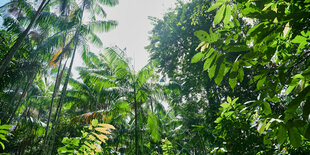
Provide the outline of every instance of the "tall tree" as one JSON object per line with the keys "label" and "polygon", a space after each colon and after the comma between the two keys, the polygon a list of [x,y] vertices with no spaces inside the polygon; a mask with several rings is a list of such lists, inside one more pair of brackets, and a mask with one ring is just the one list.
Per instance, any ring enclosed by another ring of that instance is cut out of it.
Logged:
{"label": "tall tree", "polygon": [[1,61],[0,70],[0,77],[2,77],[2,76],[10,62],[20,46],[26,37],[32,27],[40,15],[41,13],[48,4],[51,1],[49,0],[42,0],[42,1],[34,16],[31,20],[29,24],[25,30],[19,35],[14,44],[10,49],[3,60]]}

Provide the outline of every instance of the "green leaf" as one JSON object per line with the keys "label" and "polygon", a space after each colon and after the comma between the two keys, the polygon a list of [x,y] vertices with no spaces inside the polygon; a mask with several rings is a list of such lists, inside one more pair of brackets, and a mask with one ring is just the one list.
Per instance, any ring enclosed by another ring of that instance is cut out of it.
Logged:
{"label": "green leaf", "polygon": [[257,89],[260,90],[266,80],[266,76],[264,76],[264,77],[260,79],[257,83]]}
{"label": "green leaf", "polygon": [[232,101],[232,100],[228,95],[227,98],[228,103],[231,103]]}
{"label": "green leaf", "polygon": [[278,128],[277,136],[277,140],[280,145],[283,144],[287,137],[287,133],[285,127],[282,125],[281,124]]}
{"label": "green leaf", "polygon": [[230,46],[231,47],[227,50],[230,52],[239,52],[248,51],[251,49],[246,45],[234,45]]}
{"label": "green leaf", "polygon": [[209,78],[212,79],[214,77],[216,69],[216,65],[214,65],[209,69],[208,74]]}
{"label": "green leaf", "polygon": [[288,132],[290,141],[293,147],[297,148],[301,146],[301,141],[302,143],[301,137],[299,133],[297,128],[293,126],[289,125]]}
{"label": "green leaf", "polygon": [[303,91],[299,93],[300,94],[289,103],[285,112],[285,114],[286,114],[284,119],[287,121],[288,120],[293,117],[292,114],[294,114],[300,104],[305,98],[305,97],[309,96],[310,90],[310,86],[306,87]]}
{"label": "green leaf", "polygon": [[11,128],[11,125],[2,125],[1,124],[0,129],[4,129],[7,130]]}
{"label": "green leaf", "polygon": [[191,60],[191,63],[196,63],[200,61],[204,55],[202,52],[199,52],[193,56]]}
{"label": "green leaf", "polygon": [[216,78],[214,80],[217,85],[218,85],[222,82],[223,78],[225,75],[225,67],[226,69],[225,61],[227,61],[223,58],[219,58],[222,59],[217,62],[221,64],[218,65],[220,65],[219,70],[218,70]]}
{"label": "green leaf", "polygon": [[194,35],[200,39],[202,41],[204,41],[208,43],[210,42],[210,37],[208,33],[202,30],[198,30],[200,31],[196,31],[195,30]]}
{"label": "green leaf", "polygon": [[212,11],[219,7],[220,6],[227,1],[225,0],[220,0],[218,1],[210,7],[207,11],[208,12]]}
{"label": "green leaf", "polygon": [[203,70],[204,71],[208,70],[210,67],[213,61],[217,55],[215,52],[211,57],[206,59],[204,63]]}
{"label": "green leaf", "polygon": [[258,129],[259,134],[262,134],[263,133],[265,129],[266,123],[267,120],[266,120],[263,122],[261,121],[258,126],[257,131]]}
{"label": "green leaf", "polygon": [[243,81],[244,75],[244,71],[242,67],[240,67],[238,73],[238,77],[241,83]]}
{"label": "green leaf", "polygon": [[232,89],[234,89],[235,85],[236,87],[237,82],[237,78],[238,72],[237,73],[238,69],[238,62],[235,62],[232,67],[230,71],[229,84]]}
{"label": "green leaf", "polygon": [[234,99],[231,104],[235,104],[238,99],[240,98],[238,97]]}
{"label": "green leaf", "polygon": [[214,32],[212,31],[212,27],[210,27],[209,31],[210,39],[211,44],[212,43],[217,41],[221,38],[221,34],[220,31]]}
{"label": "green leaf", "polygon": [[271,114],[272,111],[270,106],[268,102],[263,102],[264,109],[264,113],[267,115]]}
{"label": "green leaf", "polygon": [[230,104],[226,102],[224,104],[223,102],[220,106],[224,108],[226,108],[230,106]]}
{"label": "green leaf", "polygon": [[223,18],[224,13],[226,6],[224,5],[223,4],[216,14],[214,18],[214,24],[215,26],[221,22]]}
{"label": "green leaf", "polygon": [[231,6],[230,5],[226,5],[226,7],[225,16],[223,20],[224,24],[228,24],[229,20],[230,22],[231,14]]}
{"label": "green leaf", "polygon": [[259,24],[254,26],[250,29],[249,30],[247,33],[248,35],[252,36],[252,32],[254,36],[255,34],[256,36],[256,32],[259,32],[261,29],[262,31],[262,29],[265,25],[266,24],[269,22],[263,22]]}
{"label": "green leaf", "polygon": [[0,130],[0,133],[5,135],[9,133],[7,130]]}
{"label": "green leaf", "polygon": [[98,121],[99,120],[96,119],[92,120],[91,124],[92,122],[92,126],[96,127],[98,125]]}
{"label": "green leaf", "polygon": [[218,117],[214,122],[216,123],[220,123],[222,119],[222,117]]}
{"label": "green leaf", "polygon": [[298,35],[290,42],[295,43],[299,43],[306,42],[307,39],[304,37],[300,35]]}
{"label": "green leaf", "polygon": [[209,48],[209,51],[208,49],[206,56],[205,54],[205,58],[209,58],[215,51],[214,48]]}
{"label": "green leaf", "polygon": [[4,144],[1,142],[0,143],[1,147],[2,145],[2,150],[6,149],[5,148]]}

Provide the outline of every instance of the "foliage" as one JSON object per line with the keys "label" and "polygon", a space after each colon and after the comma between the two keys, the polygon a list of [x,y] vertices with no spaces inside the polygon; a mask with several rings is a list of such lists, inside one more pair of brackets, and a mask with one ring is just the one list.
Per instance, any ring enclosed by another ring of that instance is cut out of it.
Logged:
{"label": "foliage", "polygon": [[[241,83],[245,76],[251,77],[250,85],[256,83],[256,90],[261,92],[258,99],[249,106],[261,108],[262,110],[258,112],[259,118],[258,132],[265,135],[265,144],[272,144],[271,139],[276,138],[281,146],[285,146],[284,141],[296,148],[303,145],[308,147],[308,132],[309,124],[307,107],[309,92],[309,82],[308,78],[309,66],[309,24],[307,20],[307,12],[310,6],[306,1],[295,1],[290,3],[285,1],[266,1],[262,2],[254,1],[216,1],[206,12],[216,12],[213,22],[213,26],[208,31],[202,30],[196,31],[195,34],[202,42],[198,47],[201,51],[192,58],[192,62],[204,61],[204,70],[208,71],[209,78],[214,78],[215,83],[218,85],[223,81],[225,75],[229,73],[229,85],[233,90],[238,83],[238,79]],[[246,67],[252,70],[247,75],[243,72]],[[287,131],[289,139],[286,140]]]}
{"label": "foliage", "polygon": [[5,136],[10,132],[8,131],[11,127],[11,125],[7,125],[3,124],[5,125],[0,125],[0,140],[1,138],[0,145],[1,145],[3,150],[5,149],[5,147],[2,141],[8,141]]}
{"label": "foliage", "polygon": [[98,123],[98,119],[94,119],[91,123],[87,128],[85,127],[82,132],[82,136],[78,138],[69,138],[67,137],[63,138],[62,142],[66,145],[57,149],[59,154],[94,154],[98,152],[102,152],[101,144],[106,142],[106,140],[108,140],[107,134],[112,134],[107,130],[115,129],[114,126],[110,125],[111,124]]}
{"label": "foliage", "polygon": [[170,141],[166,138],[164,139],[162,139],[163,146],[162,144],[163,155],[172,155],[175,153],[171,152],[172,145]]}
{"label": "foliage", "polygon": [[[100,48],[104,45],[100,38],[100,33],[116,28],[117,22],[112,20],[102,20],[107,16],[103,6],[116,6],[119,0],[85,0],[77,2],[70,0],[51,0],[42,11],[36,9],[37,1],[20,0],[9,2],[0,8],[0,15],[4,22],[0,32],[0,58],[1,62],[0,89],[0,120],[13,125],[8,135],[9,124],[0,126],[0,143],[6,146],[4,151],[10,154],[55,154],[56,150],[60,154],[242,154],[308,154],[310,150],[309,96],[310,62],[309,0],[294,1],[276,0],[261,1],[243,0],[212,0],[178,1],[175,8],[165,13],[162,19],[149,17],[154,26],[150,34],[150,43],[146,48],[150,54],[150,61],[138,72],[133,66],[125,51],[117,47]],[[77,52],[81,53],[83,66],[78,68],[78,77],[70,77]],[[36,12],[41,14],[22,41],[15,41],[35,17]],[[21,44],[11,59],[6,57],[16,43]],[[97,55],[89,50],[94,45],[101,51]],[[108,136],[114,127],[113,136]]]}

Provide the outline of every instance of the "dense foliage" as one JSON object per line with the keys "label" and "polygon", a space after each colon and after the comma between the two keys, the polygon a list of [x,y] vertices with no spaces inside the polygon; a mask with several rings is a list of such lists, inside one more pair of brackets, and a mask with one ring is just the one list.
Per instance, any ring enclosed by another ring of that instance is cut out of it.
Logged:
{"label": "dense foliage", "polygon": [[[117,21],[105,20],[106,14],[103,6],[116,6],[119,0],[43,0],[39,1],[13,0],[0,7],[0,15],[4,22],[0,29],[0,151],[9,154],[160,154],[168,155],[185,154],[310,154],[310,88],[309,84],[310,74],[309,48],[310,34],[310,0],[293,1],[279,0],[256,1],[248,0],[212,0],[178,1],[175,8],[164,14],[162,19],[149,17],[154,26],[150,34],[150,44],[145,48],[150,54],[149,63],[137,72],[124,51],[116,47],[101,48],[103,44],[99,36],[102,32],[106,32],[117,26]],[[71,74],[75,57],[81,55],[84,66],[76,68],[79,76],[74,78]],[[99,53],[89,50],[93,45],[98,46]]]}

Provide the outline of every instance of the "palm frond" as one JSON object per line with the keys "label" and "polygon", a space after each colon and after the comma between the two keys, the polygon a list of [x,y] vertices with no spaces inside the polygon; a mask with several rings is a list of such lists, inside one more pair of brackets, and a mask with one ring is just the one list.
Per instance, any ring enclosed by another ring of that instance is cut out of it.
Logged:
{"label": "palm frond", "polygon": [[117,24],[117,22],[113,20],[108,20],[110,21],[93,21],[88,24],[88,29],[95,32],[107,32],[111,30],[112,29],[116,28]]}

